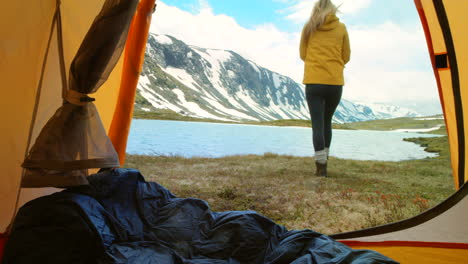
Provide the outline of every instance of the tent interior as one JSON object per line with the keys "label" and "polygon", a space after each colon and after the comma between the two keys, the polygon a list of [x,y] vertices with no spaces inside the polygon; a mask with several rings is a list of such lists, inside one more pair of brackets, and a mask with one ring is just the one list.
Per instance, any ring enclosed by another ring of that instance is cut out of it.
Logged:
{"label": "tent interior", "polygon": [[[70,189],[76,193],[87,192],[73,187],[97,182],[95,175],[99,169],[118,168],[125,160],[125,149],[131,121],[136,88],[143,61],[147,36],[156,0],[44,0],[40,1],[8,1],[4,3],[1,16],[0,73],[4,88],[4,99],[1,105],[3,128],[0,132],[0,155],[3,174],[0,178],[0,258],[7,253],[4,249],[9,242],[10,231],[15,229],[14,219],[22,206],[31,201],[46,201],[50,194],[64,193],[62,189]],[[454,182],[457,192],[437,206],[411,219],[363,230],[331,235],[329,242],[333,249],[349,253],[332,239],[338,240],[354,250],[371,249],[401,263],[464,263],[468,257],[468,197],[466,156],[467,144],[464,118],[468,110],[468,68],[468,38],[464,11],[468,10],[468,1],[450,0],[414,0],[423,26],[438,88],[447,128]],[[144,182],[130,170],[136,187],[157,190],[167,200],[178,200],[159,186]],[[384,263],[395,263],[378,255],[369,255],[369,251],[358,251],[380,260]],[[277,234],[283,235],[288,232],[270,224]],[[173,259],[171,263],[191,263]],[[122,252],[129,248],[113,249]],[[103,177],[110,173],[104,169]],[[217,212],[210,215],[218,218]],[[244,263],[240,262],[218,262],[223,263]]]}

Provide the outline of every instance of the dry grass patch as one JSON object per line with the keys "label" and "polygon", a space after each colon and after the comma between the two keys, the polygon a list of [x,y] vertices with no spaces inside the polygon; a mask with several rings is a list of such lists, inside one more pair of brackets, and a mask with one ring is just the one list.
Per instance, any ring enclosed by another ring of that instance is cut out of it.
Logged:
{"label": "dry grass patch", "polygon": [[[308,228],[322,233],[329,234],[353,230],[387,223],[411,217],[439,203],[454,191],[448,154],[440,150],[441,156],[436,158],[401,162],[388,162],[345,160],[331,157],[329,164],[329,179],[313,176],[315,168],[313,158],[286,156],[269,153],[262,155],[233,156],[221,158],[186,158],[174,156],[158,156],[154,157],[133,155],[127,156],[126,167],[139,169],[148,181],[155,181],[166,187],[179,197],[193,197],[206,200],[214,211],[243,210],[254,210],[291,229],[301,229]],[[430,145],[439,144],[447,138],[440,138],[433,142],[424,142]]]}

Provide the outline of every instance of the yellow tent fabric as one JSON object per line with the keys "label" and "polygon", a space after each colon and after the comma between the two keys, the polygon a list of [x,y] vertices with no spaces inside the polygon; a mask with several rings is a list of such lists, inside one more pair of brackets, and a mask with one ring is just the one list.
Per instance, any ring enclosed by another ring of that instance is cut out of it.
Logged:
{"label": "yellow tent fabric", "polygon": [[431,55],[435,75],[438,82],[440,96],[445,116],[449,137],[454,180],[457,189],[467,181],[467,169],[465,165],[467,157],[466,152],[467,143],[465,139],[466,134],[464,117],[467,110],[464,106],[468,95],[465,88],[468,84],[467,67],[468,52],[466,48],[468,41],[468,35],[464,31],[466,28],[466,19],[463,14],[468,8],[468,1],[444,0],[415,0],[425,31],[428,44],[428,48]]}
{"label": "yellow tent fabric", "polygon": [[468,95],[468,34],[466,34],[466,19],[464,14],[468,9],[468,1],[450,0],[414,0],[424,28],[428,48],[438,85],[441,102],[445,117],[449,140],[454,183],[458,191],[439,205],[413,218],[383,226],[334,235],[332,236],[355,248],[364,248],[376,250],[402,263],[465,263],[468,256],[468,202],[467,169],[465,165],[467,161],[466,122]]}
{"label": "yellow tent fabric", "polygon": [[[4,147],[0,151],[2,177],[0,177],[0,233],[4,232],[12,219],[16,207],[36,197],[56,191],[52,188],[36,188],[20,189],[22,170],[21,165],[31,145],[49,118],[62,103],[61,93],[62,87],[59,59],[57,32],[53,27],[54,14],[59,6],[61,11],[65,68],[69,68],[70,64],[90,26],[104,4],[105,0],[84,0],[80,1],[68,0],[42,0],[40,1],[8,1],[3,3],[2,10],[0,34],[2,36],[0,44],[0,74],[3,84],[3,101],[0,105],[3,126],[0,132],[0,145]],[[121,57],[108,79],[97,93],[93,95],[105,129],[109,130],[113,120],[122,80],[131,71],[123,72],[124,60],[129,64],[140,59],[141,50],[134,50]],[[141,0],[139,6],[140,20],[149,24],[155,0]],[[145,38],[145,30],[134,30],[129,39]],[[139,72],[138,65],[132,65],[133,71],[127,78],[138,78]],[[124,131],[113,138],[118,139],[122,138],[126,140],[127,136]],[[36,122],[32,124],[34,109],[37,100]],[[130,117],[119,117],[119,121],[128,123]],[[122,91],[133,88],[122,83]],[[33,134],[28,142],[28,135],[31,128]],[[37,90],[41,89],[40,98]],[[21,13],[21,21],[17,18]],[[137,26],[141,27],[141,21]]]}
{"label": "yellow tent fabric", "polygon": [[420,264],[418,263],[431,264],[441,264],[446,263],[457,264],[464,263],[468,258],[468,250],[465,248],[452,248],[421,246],[377,246],[370,244],[364,244],[360,245],[351,245],[352,248],[357,249],[369,249],[377,251],[403,264],[409,263]]}
{"label": "yellow tent fabric", "polygon": [[[63,102],[46,123],[30,148],[22,166],[24,168],[21,183],[21,187],[68,187],[77,185],[88,184],[88,169],[120,167],[118,155],[104,128],[98,111],[94,104],[95,98],[88,96],[97,92],[106,81],[117,63],[125,47],[130,25],[138,4],[137,0],[106,0],[99,13],[94,19],[68,69],[66,67],[63,43],[62,7],[59,1],[55,10],[49,39],[55,32],[57,36],[59,61],[61,76],[62,88],[61,95]],[[43,67],[36,97],[40,98],[43,90],[42,81],[46,68]],[[36,124],[36,115],[39,105],[36,99],[31,128]],[[51,45],[49,40],[46,52],[48,54]],[[31,129],[28,136],[28,143],[33,131]],[[44,62],[47,66],[47,57]]]}

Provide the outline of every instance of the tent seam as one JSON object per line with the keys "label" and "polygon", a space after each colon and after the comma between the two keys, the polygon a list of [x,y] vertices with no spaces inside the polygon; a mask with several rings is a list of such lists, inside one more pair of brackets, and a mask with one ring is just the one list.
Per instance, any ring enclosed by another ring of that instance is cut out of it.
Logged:
{"label": "tent seam", "polygon": [[452,87],[456,114],[457,130],[459,155],[458,166],[458,184],[457,188],[460,188],[465,182],[465,141],[464,132],[463,109],[461,98],[461,94],[459,72],[454,43],[445,7],[442,0],[433,0],[434,6],[440,24],[446,47],[451,68]]}
{"label": "tent seam", "polygon": [[[39,101],[41,96],[42,87],[45,71],[47,60],[49,54],[50,48],[55,26],[60,12],[60,0],[57,0],[56,9],[52,20],[51,27],[47,44],[42,65],[40,78],[38,84],[36,97],[30,124],[29,129],[28,137],[25,152],[24,159],[26,159],[28,154],[31,143],[33,130],[34,130],[34,126],[37,118],[37,114],[39,105]],[[19,200],[21,189],[21,183],[25,175],[25,168],[22,168],[21,177],[18,186],[15,204],[12,217],[11,218],[10,223],[5,232],[7,234],[9,234],[11,230],[13,221],[14,221],[19,205]]]}

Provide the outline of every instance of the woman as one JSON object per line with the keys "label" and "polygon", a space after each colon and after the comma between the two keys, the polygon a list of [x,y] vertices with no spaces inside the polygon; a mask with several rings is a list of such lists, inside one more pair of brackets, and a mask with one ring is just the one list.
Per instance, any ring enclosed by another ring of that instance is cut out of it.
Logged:
{"label": "woman", "polygon": [[303,82],[306,86],[306,96],[311,118],[313,130],[313,142],[315,153],[316,175],[321,176],[327,176],[327,165],[328,155],[332,137],[332,117],[340,101],[344,82],[343,73],[344,65],[350,60],[350,50],[348,34],[345,25],[341,23],[336,15],[337,7],[329,0],[320,0],[315,4],[310,18],[303,28],[300,45],[300,56],[304,63],[304,77]]}

